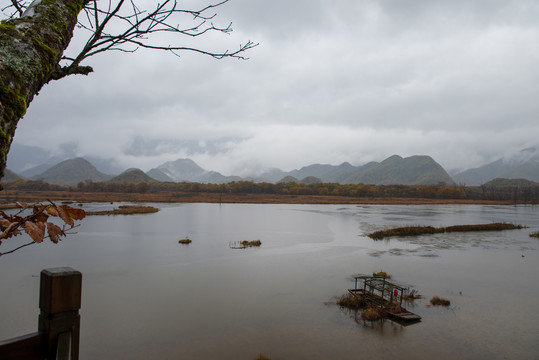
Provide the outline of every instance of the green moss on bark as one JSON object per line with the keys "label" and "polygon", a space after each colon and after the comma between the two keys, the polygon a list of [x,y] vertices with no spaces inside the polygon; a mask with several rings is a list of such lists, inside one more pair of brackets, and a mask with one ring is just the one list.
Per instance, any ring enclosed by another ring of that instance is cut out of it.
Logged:
{"label": "green moss on bark", "polygon": [[3,176],[6,163],[6,155],[10,147],[18,121],[24,116],[28,105],[45,84],[52,79],[58,68],[64,50],[70,42],[74,28],[77,22],[77,17],[83,6],[83,0],[43,0],[33,7],[33,15],[0,22],[0,172],[0,176]]}

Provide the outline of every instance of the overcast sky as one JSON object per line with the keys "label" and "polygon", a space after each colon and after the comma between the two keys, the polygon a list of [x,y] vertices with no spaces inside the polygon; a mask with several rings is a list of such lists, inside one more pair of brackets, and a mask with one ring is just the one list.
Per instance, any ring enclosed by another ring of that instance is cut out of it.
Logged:
{"label": "overcast sky", "polygon": [[16,133],[15,143],[41,146],[53,150],[71,148],[77,156],[96,156],[116,159],[122,167],[137,167],[146,171],[169,160],[191,158],[204,168],[219,171],[226,175],[241,175],[274,167],[289,170],[314,163],[339,164],[346,161],[358,165],[371,161],[381,161],[391,155],[430,155],[448,170],[474,167],[539,144],[539,1],[535,0],[264,0],[232,0],[216,10],[215,24],[233,23],[234,33],[212,37],[198,43],[215,49],[236,48],[250,39],[261,44],[249,52],[247,61],[231,59],[217,60],[194,53],[185,53],[179,58],[170,54],[145,51],[133,53],[108,53],[91,58],[86,64],[94,66],[95,72],[88,76],[74,76],[46,85],[30,106]]}

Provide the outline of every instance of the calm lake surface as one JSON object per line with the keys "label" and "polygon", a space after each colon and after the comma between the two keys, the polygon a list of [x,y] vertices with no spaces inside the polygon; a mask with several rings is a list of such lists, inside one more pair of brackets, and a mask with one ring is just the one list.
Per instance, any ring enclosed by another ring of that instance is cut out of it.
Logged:
{"label": "calm lake surface", "polygon": [[[83,294],[81,314],[81,359],[254,359],[261,353],[274,359],[411,359],[426,358],[451,359],[539,359],[539,240],[528,235],[539,230],[539,206],[425,205],[266,205],[244,204],[151,204],[161,209],[157,214],[126,216],[94,216],[86,218],[76,234],[55,245],[50,242],[31,246],[0,258],[0,340],[37,330],[39,273],[45,267],[71,266],[83,273]],[[388,320],[371,324],[356,320],[353,315],[335,305],[335,299],[353,285],[352,275],[379,270],[391,273],[395,281],[416,288],[424,297],[407,308],[423,317],[422,322],[405,327]],[[498,232],[456,233],[374,241],[364,234],[389,227],[409,225],[443,225],[508,222],[526,225],[527,229]],[[241,250],[229,248],[234,241],[262,240],[262,247]],[[451,300],[450,308],[428,307],[429,299],[435,295]],[[113,206],[109,204],[86,204],[86,210]],[[194,241],[189,245],[178,244],[178,240],[188,236]],[[9,240],[2,245],[5,252],[15,241]]]}

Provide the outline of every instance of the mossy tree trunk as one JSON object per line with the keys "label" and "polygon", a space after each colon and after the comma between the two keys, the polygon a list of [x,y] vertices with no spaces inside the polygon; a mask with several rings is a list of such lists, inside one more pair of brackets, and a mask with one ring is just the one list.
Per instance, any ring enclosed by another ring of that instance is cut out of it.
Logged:
{"label": "mossy tree trunk", "polygon": [[87,0],[35,0],[20,17],[0,22],[0,179],[4,174],[6,163],[6,159],[18,122],[25,114],[28,106],[34,97],[46,83],[53,79],[62,77],[60,63],[62,56],[72,37],[79,13]]}

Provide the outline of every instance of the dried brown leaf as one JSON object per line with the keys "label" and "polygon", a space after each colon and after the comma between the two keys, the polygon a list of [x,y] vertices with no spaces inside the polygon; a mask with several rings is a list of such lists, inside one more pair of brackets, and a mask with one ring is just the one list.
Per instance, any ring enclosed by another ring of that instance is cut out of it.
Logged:
{"label": "dried brown leaf", "polygon": [[64,208],[64,206],[56,206],[56,208],[59,214],[59,216],[67,225],[74,226],[74,222],[70,215],[69,214]]}
{"label": "dried brown leaf", "polygon": [[21,202],[17,201],[16,204],[16,206],[22,209],[25,209],[29,207],[29,205],[23,202]]}
{"label": "dried brown leaf", "polygon": [[20,234],[20,231],[16,229],[21,224],[16,221],[12,222],[7,219],[3,218],[1,219],[0,220],[0,227],[2,231],[1,235],[0,233],[0,238],[2,238],[7,239]]}
{"label": "dried brown leaf", "polygon": [[37,243],[41,243],[42,242],[45,235],[45,224],[41,222],[35,223],[30,221],[26,221],[24,224],[24,228],[26,233]]}
{"label": "dried brown leaf", "polygon": [[64,232],[60,227],[55,224],[49,222],[48,224],[47,222],[47,230],[50,238],[52,242],[56,243],[60,240],[60,236],[65,236]]}
{"label": "dried brown leaf", "polygon": [[38,222],[42,222],[43,223],[47,222],[47,221],[49,217],[50,216],[43,212],[36,214],[35,220]]}
{"label": "dried brown leaf", "polygon": [[4,230],[8,228],[11,223],[10,221],[4,218],[1,218],[0,221],[0,227]]}
{"label": "dried brown leaf", "polygon": [[81,220],[85,218],[86,214],[86,212],[82,209],[75,208],[65,205],[63,205],[59,207],[63,208],[66,211],[72,219],[77,220]]}
{"label": "dried brown leaf", "polygon": [[48,206],[46,210],[49,215],[52,216],[59,216],[58,210],[57,210],[55,205],[50,205],[52,206]]}

